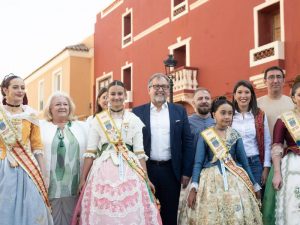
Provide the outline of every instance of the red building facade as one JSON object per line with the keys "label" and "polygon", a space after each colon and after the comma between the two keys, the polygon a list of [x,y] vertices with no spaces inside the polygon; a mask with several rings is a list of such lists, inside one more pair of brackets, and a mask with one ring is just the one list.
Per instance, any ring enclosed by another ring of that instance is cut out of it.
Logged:
{"label": "red building facade", "polygon": [[300,73],[300,30],[296,21],[300,21],[300,0],[253,0],[249,1],[229,0],[164,0],[160,1],[146,0],[115,0],[112,4],[97,15],[97,21],[95,25],[95,90],[114,79],[123,80],[128,90],[128,104],[130,108],[149,101],[147,86],[147,80],[154,72],[165,72],[163,61],[171,53],[178,62],[177,66],[172,73],[174,78],[174,101],[185,105],[190,112],[192,91],[199,86],[203,86],[211,90],[213,96],[222,95],[230,95],[234,85],[238,80],[243,79],[252,81],[259,95],[265,94],[266,90],[262,77],[262,73],[267,67],[275,65],[281,66],[286,72],[286,80],[285,93],[289,92],[289,85],[295,76]]}

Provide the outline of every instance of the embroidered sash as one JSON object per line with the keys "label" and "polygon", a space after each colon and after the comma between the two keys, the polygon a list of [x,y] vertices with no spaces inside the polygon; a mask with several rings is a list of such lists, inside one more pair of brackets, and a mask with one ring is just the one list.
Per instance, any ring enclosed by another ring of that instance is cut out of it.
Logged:
{"label": "embroidered sash", "polygon": [[298,146],[298,150],[299,152],[300,142],[300,122],[296,115],[294,111],[290,111],[283,113],[281,116],[281,118],[287,128],[293,139],[297,145]]}
{"label": "embroidered sash", "polygon": [[264,137],[265,137],[264,132],[264,119],[265,113],[261,110],[259,109],[256,116],[255,115],[254,122],[255,120],[256,137],[259,151],[259,155],[260,161],[263,165],[264,163],[265,154]]}
{"label": "embroidered sash", "polygon": [[[225,144],[218,135],[215,131],[213,127],[211,127],[201,132],[201,134],[204,139],[209,146],[214,155],[214,157],[213,161],[220,160],[221,166],[222,168],[222,164],[233,174],[241,180],[246,186],[256,199],[253,185],[249,177],[243,168],[240,167],[236,165],[235,161],[232,159],[228,149]],[[223,171],[222,169],[222,173],[224,173]],[[224,176],[223,174],[223,178],[224,180]],[[224,183],[225,185],[225,180]]]}
{"label": "embroidered sash", "polygon": [[16,130],[14,126],[8,118],[2,106],[0,104],[0,136],[5,145],[8,152],[13,158],[22,168],[27,173],[34,183],[39,191],[46,205],[50,208],[50,204],[48,198],[46,187],[42,177],[41,171],[33,160],[30,152],[26,151],[22,144],[22,141],[18,138]]}
{"label": "embroidered sash", "polygon": [[[108,112],[109,111],[102,111],[102,112],[96,115],[97,120],[100,125],[106,136],[108,141],[112,144],[115,150],[118,154],[119,155],[120,165],[123,160],[124,159],[133,170],[145,181],[150,197],[151,201],[156,203],[159,206],[158,200],[156,200],[154,194],[150,188],[148,183],[149,181],[147,174],[141,166],[137,164],[137,162],[129,156],[128,152],[129,150],[126,145],[123,141],[121,135],[121,131],[117,128],[113,119]],[[118,166],[121,167],[121,165]]]}

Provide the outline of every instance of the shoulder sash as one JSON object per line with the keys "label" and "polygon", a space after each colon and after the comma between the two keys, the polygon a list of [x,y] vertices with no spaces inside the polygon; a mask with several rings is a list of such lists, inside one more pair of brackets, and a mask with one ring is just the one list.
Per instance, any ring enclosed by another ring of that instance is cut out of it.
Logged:
{"label": "shoulder sash", "polygon": [[254,196],[256,200],[254,191],[254,187],[249,177],[244,169],[236,165],[236,164],[230,155],[229,150],[219,136],[215,131],[213,127],[211,127],[201,132],[201,134],[204,139],[209,146],[211,150],[214,154],[215,161],[220,159],[221,166],[222,168],[222,164],[233,174],[240,179]]}
{"label": "shoulder sash", "polygon": [[155,198],[154,194],[150,189],[150,187],[148,183],[149,181],[147,174],[144,170],[133,158],[129,156],[128,151],[129,151],[126,145],[122,140],[121,131],[117,128],[113,119],[110,115],[108,111],[105,110],[100,113],[96,115],[97,120],[106,136],[108,140],[113,146],[117,154],[121,155],[123,158],[134,171],[138,174],[140,178],[144,180],[147,186],[151,201],[157,203],[157,201]]}
{"label": "shoulder sash", "polygon": [[32,180],[36,186],[40,193],[46,205],[50,208],[50,204],[48,198],[47,190],[40,170],[32,158],[34,156],[30,156],[30,152],[26,151],[22,144],[22,140],[18,140],[16,131],[13,125],[7,116],[2,106],[0,104],[0,136],[6,147],[9,152],[15,160],[29,176]]}
{"label": "shoulder sash", "polygon": [[281,113],[281,118],[287,128],[293,139],[299,148],[300,144],[300,124],[299,120],[296,115],[294,111],[289,111],[282,114]]}

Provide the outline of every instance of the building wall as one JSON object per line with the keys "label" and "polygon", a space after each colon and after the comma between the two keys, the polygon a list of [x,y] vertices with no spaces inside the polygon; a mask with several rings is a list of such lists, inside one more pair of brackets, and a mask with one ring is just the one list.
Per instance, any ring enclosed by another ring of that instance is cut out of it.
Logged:
{"label": "building wall", "polygon": [[29,101],[29,105],[33,108],[37,110],[41,118],[42,116],[43,111],[39,111],[39,106],[38,108],[39,102],[38,91],[39,83],[40,81],[44,81],[44,107],[47,102],[48,98],[53,92],[53,74],[56,72],[61,70],[63,77],[62,85],[63,89],[66,93],[68,93],[69,87],[69,80],[70,80],[68,75],[70,70],[69,67],[69,60],[67,57],[66,59],[60,62],[54,66],[45,71],[40,73],[35,79],[31,80],[30,77],[25,78],[26,92]]}
{"label": "building wall", "polygon": [[[171,6],[172,0],[158,2],[149,0],[125,0],[119,6],[103,17],[103,11],[97,15],[97,21],[95,27],[95,80],[104,73],[113,72],[113,79],[121,79],[121,68],[127,62],[133,64],[133,106],[148,102],[147,87],[147,80],[150,75],[156,72],[164,72],[163,60],[167,58],[171,47],[181,40],[190,39],[190,66],[199,68],[198,85],[206,87],[212,91],[213,96],[230,94],[236,81],[243,79],[249,80],[253,76],[260,74],[270,65],[278,65],[283,66],[287,73],[286,80],[291,81],[295,75],[300,73],[299,55],[300,51],[299,39],[300,31],[294,21],[300,20],[300,2],[296,0],[280,0],[283,5],[285,37],[284,45],[285,59],[272,61],[261,65],[250,67],[249,51],[255,47],[254,34],[254,7],[267,2],[271,2],[275,0],[254,0],[250,1],[222,0],[201,0],[187,1],[188,13],[172,21]],[[132,10],[132,18],[133,24],[132,28],[133,42],[123,49],[121,44],[122,16],[128,10]],[[261,95],[266,93],[266,89],[260,89],[256,92]],[[287,84],[284,92],[288,93],[289,89]],[[143,36],[145,32],[149,34]],[[195,7],[196,2],[199,6]]]}
{"label": "building wall", "polygon": [[91,82],[90,84],[92,74],[91,59],[87,58],[71,57],[70,60],[70,82],[68,82],[70,91],[69,92],[75,104],[76,108],[76,114],[77,114],[79,118],[86,117],[86,116],[91,114],[92,100],[90,97],[90,93],[92,88]]}

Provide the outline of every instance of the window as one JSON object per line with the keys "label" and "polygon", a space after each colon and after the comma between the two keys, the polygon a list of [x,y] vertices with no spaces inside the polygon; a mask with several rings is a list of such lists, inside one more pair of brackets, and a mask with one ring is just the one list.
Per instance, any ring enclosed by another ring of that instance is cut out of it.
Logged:
{"label": "window", "polygon": [[278,1],[277,3],[273,4],[258,11],[258,31],[259,35],[258,44],[260,46],[276,41],[283,41],[281,40],[280,9],[280,5]]}
{"label": "window", "polygon": [[177,48],[173,50],[173,52],[174,58],[177,62],[176,68],[184,66],[186,66],[186,45],[184,45],[182,46]]}
{"label": "window", "polygon": [[62,75],[61,70],[59,71],[54,73],[53,88],[54,93],[56,91],[61,91],[62,89]]}
{"label": "window", "polygon": [[122,16],[122,47],[126,47],[128,45],[132,43],[132,9],[128,10]]}
{"label": "window", "polygon": [[129,67],[123,70],[123,80],[125,87],[125,88],[127,91],[131,91],[132,90],[131,87],[131,67]]}
{"label": "window", "polygon": [[183,0],[175,0],[173,1],[174,7],[178,5],[183,2],[185,1]]}
{"label": "window", "polygon": [[96,95],[97,95],[99,90],[104,87],[107,87],[109,84],[110,83],[112,82],[112,72],[109,73],[104,75],[96,79]]}
{"label": "window", "polygon": [[42,79],[40,82],[39,80],[38,89],[38,110],[41,111],[44,109],[44,82]]}
{"label": "window", "polygon": [[188,1],[186,0],[172,0],[171,7],[171,16],[172,20],[174,20],[181,17],[182,16],[188,13]]}

